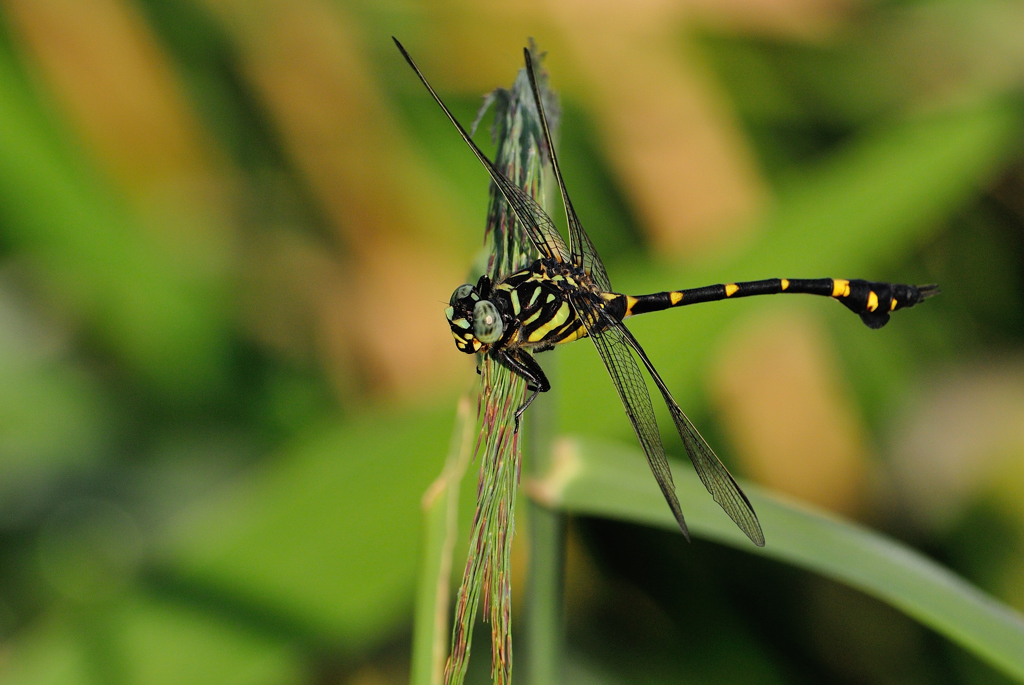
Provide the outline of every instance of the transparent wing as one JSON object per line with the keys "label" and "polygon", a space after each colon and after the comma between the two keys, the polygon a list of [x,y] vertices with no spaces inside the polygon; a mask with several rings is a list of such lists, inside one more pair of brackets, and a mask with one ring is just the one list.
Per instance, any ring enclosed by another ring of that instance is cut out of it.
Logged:
{"label": "transparent wing", "polygon": [[570,238],[571,256],[574,264],[582,266],[602,291],[611,292],[611,284],[605,268],[596,250],[578,218],[566,188],[557,158],[550,130],[544,110],[539,87],[529,49],[524,49],[526,67],[542,127],[550,159],[566,212]]}
{"label": "transparent wing", "polygon": [[676,493],[673,479],[660,436],[650,396],[640,369],[634,360],[624,333],[625,329],[620,326],[605,327],[597,322],[601,321],[602,313],[585,302],[572,301],[577,313],[586,328],[589,336],[593,341],[612,379],[621,401],[647,458],[651,469],[685,537],[689,541],[689,534]]}
{"label": "transparent wing", "polygon": [[765,543],[764,535],[753,507],[733,477],[680,408],[638,342],[621,323],[612,321],[612,328],[618,329],[622,338],[638,355],[659,388],[669,409],[685,448],[699,477],[714,499],[756,546],[763,547]]}
{"label": "transparent wing", "polygon": [[399,41],[393,37],[394,42],[408,63],[477,157],[489,174],[542,256],[561,262],[569,262],[569,252],[562,238],[550,218],[538,204],[520,188],[505,177],[485,156],[433,89]]}

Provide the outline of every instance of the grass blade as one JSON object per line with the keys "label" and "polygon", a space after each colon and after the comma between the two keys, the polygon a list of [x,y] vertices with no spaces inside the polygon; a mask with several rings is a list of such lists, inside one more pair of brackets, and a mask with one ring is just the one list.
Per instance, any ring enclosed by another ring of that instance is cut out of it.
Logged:
{"label": "grass blade", "polygon": [[472,454],[476,423],[471,417],[471,400],[467,393],[459,402],[450,450],[442,473],[423,496],[423,505],[426,521],[425,552],[418,585],[414,625],[414,635],[411,677],[411,685],[440,685],[443,681],[444,666],[447,654],[445,647],[448,629],[449,598],[453,552],[458,532],[458,510],[460,486]]}
{"label": "grass blade", "polygon": [[[812,571],[862,591],[888,603],[955,642],[1008,675],[1024,683],[1024,617],[915,550],[881,534],[745,482],[743,486],[760,517],[767,541],[765,548],[756,549],[714,503],[692,470],[675,462],[672,466],[680,500],[684,503],[691,534]],[[562,439],[556,446],[551,468],[543,478],[526,485],[535,500],[566,512],[630,521],[675,530],[675,522],[639,451],[619,444],[573,439]]]}
{"label": "grass blade", "polygon": [[[467,561],[456,605],[450,658],[445,668],[445,683],[459,685],[465,678],[477,608],[481,598],[491,625],[492,659],[491,679],[498,685],[511,683],[512,661],[511,619],[511,549],[515,526],[515,502],[519,483],[521,463],[520,434],[513,431],[514,414],[526,398],[526,381],[487,355],[479,360],[481,390],[478,413],[481,428],[476,450],[481,462],[477,500]],[[544,198],[540,126],[525,71],[521,69],[511,90],[497,89],[485,101],[482,112],[495,104],[495,136],[498,147],[495,166],[536,200]],[[494,282],[524,267],[538,255],[500,193],[492,184],[486,233],[492,244],[487,271]]]}

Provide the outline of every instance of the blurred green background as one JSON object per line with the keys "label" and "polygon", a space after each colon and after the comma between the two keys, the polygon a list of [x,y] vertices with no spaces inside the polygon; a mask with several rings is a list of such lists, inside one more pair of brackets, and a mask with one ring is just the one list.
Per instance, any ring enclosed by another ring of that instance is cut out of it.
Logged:
{"label": "blurred green background", "polygon": [[[420,551],[422,493],[441,470],[459,394],[476,381],[472,362],[455,350],[441,311],[482,245],[487,179],[395,51],[389,36],[398,35],[463,122],[471,122],[484,92],[513,82],[528,35],[537,39],[562,102],[562,162],[576,206],[620,291],[643,292],[769,277],[840,277],[942,284],[943,294],[873,332],[833,303],[790,298],[756,299],[664,314],[632,325],[681,403],[735,473],[873,526],[919,548],[1018,610],[1024,605],[1024,2],[749,0],[612,3],[320,0],[1,0],[0,5],[0,682],[7,684],[398,683],[407,680],[413,595]],[[1003,676],[880,602],[809,574],[719,546],[621,523],[575,519],[570,526],[566,584],[568,653],[574,679],[592,683],[999,683]],[[632,432],[589,343],[554,353],[562,430],[629,440]],[[470,680],[487,682],[486,638],[478,639]],[[519,601],[526,550],[514,558]],[[470,474],[462,514],[470,516],[475,476]]]}

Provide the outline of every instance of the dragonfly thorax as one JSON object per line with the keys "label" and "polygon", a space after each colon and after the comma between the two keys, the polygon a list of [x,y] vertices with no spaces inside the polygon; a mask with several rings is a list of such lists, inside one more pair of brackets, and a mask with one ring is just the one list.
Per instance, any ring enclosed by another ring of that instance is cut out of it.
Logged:
{"label": "dragonfly thorax", "polygon": [[593,289],[588,276],[581,268],[541,258],[521,271],[510,275],[495,285],[490,297],[505,317],[507,344],[526,348],[534,352],[541,352],[562,343],[572,341],[586,335],[583,323],[577,316],[572,302],[577,298],[587,298]]}

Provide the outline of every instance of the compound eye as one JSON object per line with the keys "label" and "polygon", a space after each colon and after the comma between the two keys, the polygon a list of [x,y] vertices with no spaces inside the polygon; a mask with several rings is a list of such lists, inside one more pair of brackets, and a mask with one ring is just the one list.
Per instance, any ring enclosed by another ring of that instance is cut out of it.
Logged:
{"label": "compound eye", "polygon": [[487,344],[493,343],[500,339],[503,331],[503,323],[496,307],[490,301],[482,300],[475,304],[473,316],[473,329],[475,337],[481,342]]}
{"label": "compound eye", "polygon": [[473,286],[469,284],[465,284],[458,287],[451,296],[450,303],[453,306],[460,300],[470,296],[473,291]]}

